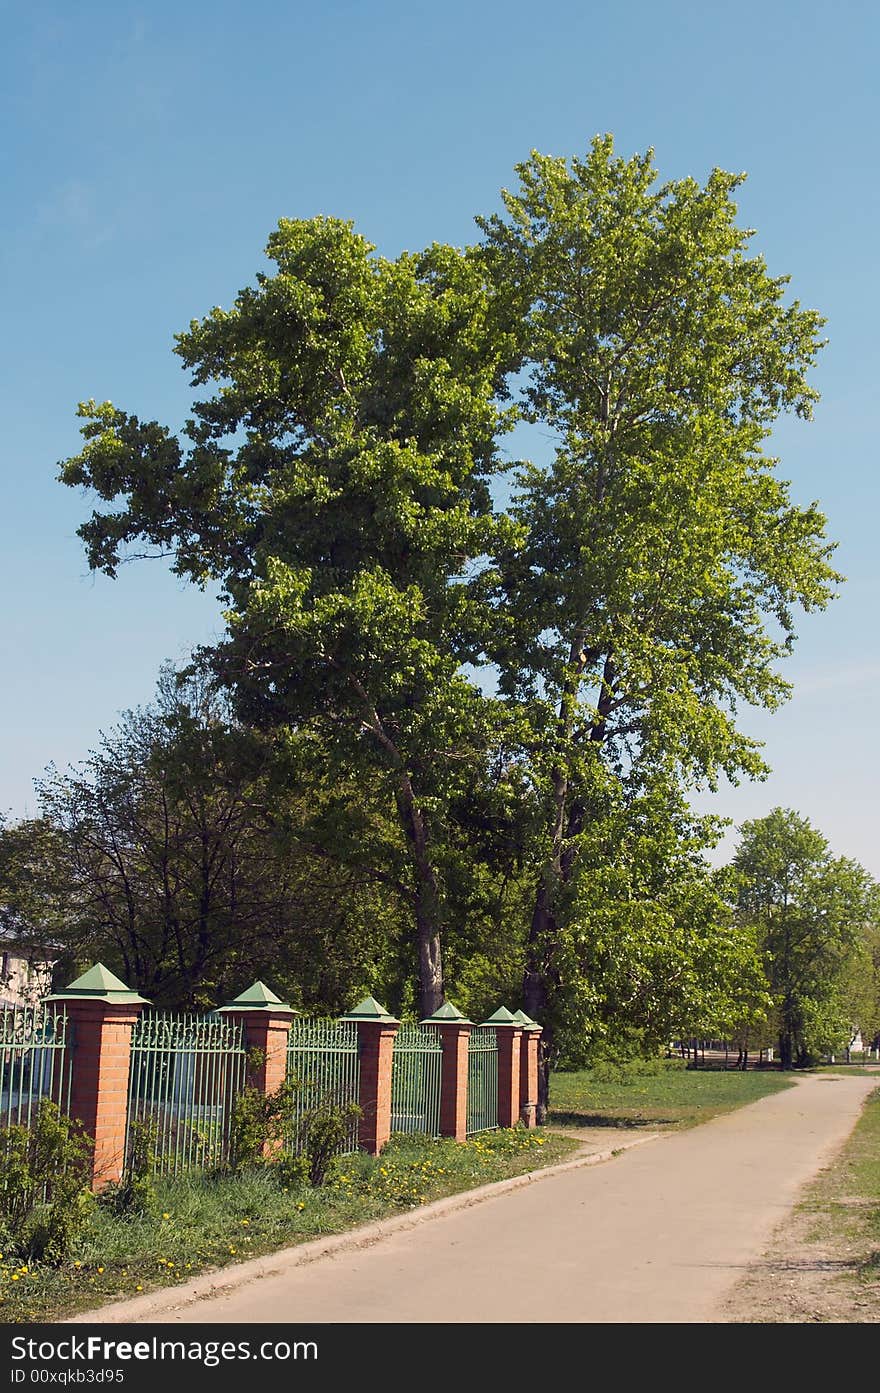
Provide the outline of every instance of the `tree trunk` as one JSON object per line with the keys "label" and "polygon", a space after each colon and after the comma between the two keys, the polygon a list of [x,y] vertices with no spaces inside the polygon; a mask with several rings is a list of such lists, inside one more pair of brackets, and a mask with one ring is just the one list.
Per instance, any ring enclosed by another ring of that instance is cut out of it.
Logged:
{"label": "tree trunk", "polygon": [[397,802],[410,853],[416,887],[415,900],[419,981],[419,1010],[422,1018],[432,1015],[444,1002],[441,944],[441,909],[439,888],[429,853],[428,834],[424,817],[416,802],[408,775],[404,773],[400,779]]}
{"label": "tree trunk", "polygon": [[440,932],[432,916],[422,913],[422,907],[417,905],[418,958],[419,972],[419,1003],[420,1017],[423,1019],[434,1014],[444,1002],[444,995]]}
{"label": "tree trunk", "polygon": [[527,942],[527,955],[523,986],[524,1008],[527,1015],[540,1022],[543,1027],[539,1050],[538,1091],[536,1120],[540,1126],[546,1122],[549,1103],[549,1080],[553,1033],[552,1023],[547,1018],[548,992],[548,978],[547,965],[542,959],[542,951],[549,941],[553,925],[550,909],[550,893],[545,881],[539,888]]}
{"label": "tree trunk", "polygon": [[416,798],[409,772],[400,751],[390,736],[361,683],[352,678],[352,685],[363,702],[365,711],[364,728],[373,734],[397,771],[396,804],[410,855],[415,884],[414,899],[418,958],[420,1014],[423,1018],[432,1015],[444,1002],[441,944],[442,912],[440,891],[430,854],[428,826],[424,813]]}

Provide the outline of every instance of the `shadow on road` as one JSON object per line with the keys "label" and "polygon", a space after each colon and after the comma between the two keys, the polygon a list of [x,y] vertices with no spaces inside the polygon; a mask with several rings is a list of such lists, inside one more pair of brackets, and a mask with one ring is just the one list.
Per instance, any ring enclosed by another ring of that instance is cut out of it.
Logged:
{"label": "shadow on road", "polygon": [[551,1110],[549,1118],[550,1124],[562,1127],[587,1127],[622,1129],[653,1129],[665,1125],[672,1125],[675,1119],[658,1117],[646,1118],[616,1118],[601,1114],[593,1114],[577,1112]]}

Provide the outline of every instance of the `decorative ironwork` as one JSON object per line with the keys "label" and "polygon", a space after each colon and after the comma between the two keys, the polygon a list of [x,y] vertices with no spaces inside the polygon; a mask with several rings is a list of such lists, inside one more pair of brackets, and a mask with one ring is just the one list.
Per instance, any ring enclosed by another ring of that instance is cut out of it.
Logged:
{"label": "decorative ironwork", "polygon": [[392,1070],[391,1131],[396,1132],[426,1134],[432,1138],[440,1136],[440,1114],[442,1046],[438,1031],[432,1027],[405,1023],[400,1026],[394,1041]]}
{"label": "decorative ironwork", "polygon": [[498,1129],[498,1056],[497,1033],[494,1028],[476,1027],[470,1033],[468,1063],[468,1091],[466,1125],[466,1132],[468,1136],[487,1130]]}
{"label": "decorative ironwork", "polygon": [[[324,1106],[342,1106],[359,1101],[360,1077],[357,1024],[353,1021],[298,1017],[292,1022],[288,1042],[288,1079],[294,1083],[294,1128],[289,1144],[294,1152],[301,1153],[306,1149],[306,1134],[310,1118]],[[339,1148],[339,1155],[357,1150],[358,1125],[355,1117],[351,1123],[346,1139]]]}
{"label": "decorative ironwork", "polygon": [[14,1006],[0,1011],[0,1126],[21,1125],[30,1126],[39,1102],[44,1099],[54,1101],[64,1113],[69,1111],[71,1076],[70,1058],[71,1024],[62,1007],[44,1003],[36,1006]]}
{"label": "decorative ironwork", "polygon": [[193,1014],[144,1012],[135,1023],[132,1033],[127,1126],[139,1121],[150,1127],[157,1171],[167,1174],[222,1165],[229,1159],[231,1112],[233,1101],[246,1082],[247,1057],[243,1026],[220,1015],[197,1016]]}

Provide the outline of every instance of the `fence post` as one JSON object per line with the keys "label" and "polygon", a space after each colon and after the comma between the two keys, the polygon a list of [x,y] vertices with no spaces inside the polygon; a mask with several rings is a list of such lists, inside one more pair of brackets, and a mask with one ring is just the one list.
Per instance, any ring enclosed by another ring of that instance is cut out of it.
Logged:
{"label": "fence post", "polygon": [[538,1097],[538,1063],[539,1047],[542,1027],[520,1010],[514,1013],[514,1018],[521,1023],[523,1032],[520,1044],[520,1091],[519,1095],[520,1119],[527,1128],[535,1128]]}
{"label": "fence post", "polygon": [[122,1177],[126,1142],[132,1029],[146,1001],[128,987],[102,964],[98,963],[70,984],[65,991],[50,996],[48,1000],[62,1002],[73,1028],[73,1047],[70,1100],[70,1116],[81,1123],[92,1146],[91,1183],[95,1191]]}
{"label": "fence post", "polygon": [[498,1050],[498,1128],[513,1128],[520,1118],[520,1043],[523,1027],[508,1009],[501,1006],[483,1025],[494,1028],[497,1032]]}
{"label": "fence post", "polygon": [[359,1102],[362,1114],[358,1123],[359,1146],[371,1154],[378,1155],[390,1137],[391,1126],[392,1072],[394,1041],[400,1022],[389,1014],[372,996],[368,996],[341,1019],[357,1022],[359,1063]]}
{"label": "fence post", "polygon": [[468,1071],[468,1052],[472,1023],[461,1015],[452,1003],[447,1001],[430,1017],[420,1023],[438,1029],[442,1046],[441,1072],[440,1131],[442,1136],[461,1142],[467,1138]]}
{"label": "fence post", "polygon": [[229,1004],[220,1008],[220,1012],[243,1025],[247,1051],[259,1051],[259,1060],[249,1063],[248,1078],[250,1084],[266,1095],[274,1094],[284,1083],[287,1073],[287,1055],[289,1035],[293,1017],[298,1013],[285,1003],[261,981],[257,980]]}

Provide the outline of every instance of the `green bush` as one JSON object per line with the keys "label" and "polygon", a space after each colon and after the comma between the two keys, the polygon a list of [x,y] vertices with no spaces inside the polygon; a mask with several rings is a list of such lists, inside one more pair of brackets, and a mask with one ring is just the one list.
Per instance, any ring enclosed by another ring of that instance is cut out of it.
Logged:
{"label": "green bush", "polygon": [[271,1172],[273,1177],[282,1190],[295,1192],[303,1188],[309,1180],[309,1158],[304,1155],[298,1155],[285,1151],[271,1163]]}
{"label": "green bush", "polygon": [[307,1158],[309,1183],[314,1187],[323,1185],[332,1159],[346,1139],[352,1122],[361,1116],[361,1109],[357,1103],[340,1104],[328,1097],[303,1116],[299,1124],[299,1147]]}
{"label": "green bush", "polygon": [[60,1264],[85,1226],[94,1202],[89,1188],[91,1146],[80,1125],[67,1118],[54,1103],[43,1098],[38,1105],[30,1128],[16,1124],[0,1129],[0,1156],[3,1160],[0,1182],[0,1238],[4,1250],[28,1260],[40,1260],[51,1266]]}
{"label": "green bush", "polygon": [[280,1148],[290,1139],[295,1125],[295,1085],[288,1079],[274,1094],[267,1095],[257,1088],[248,1086],[237,1095],[231,1108],[230,1153],[229,1169],[235,1174],[266,1163],[265,1151]]}

